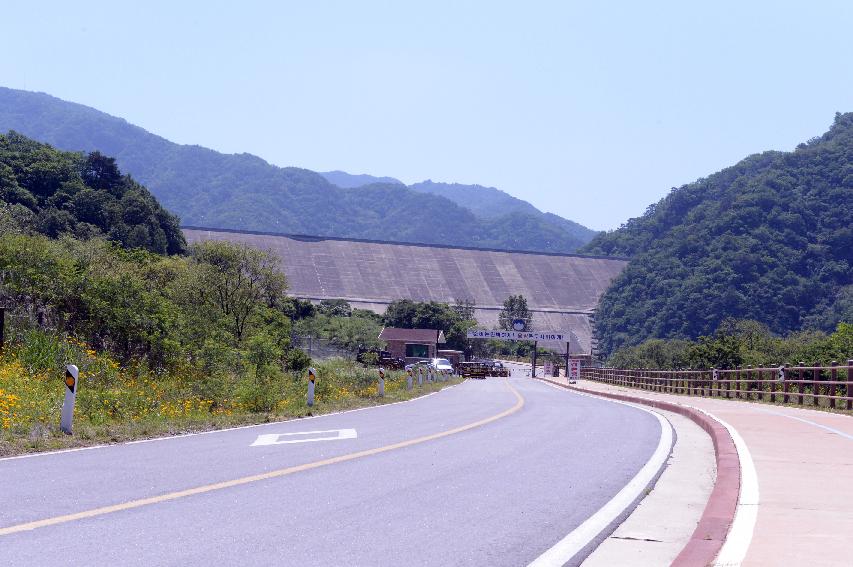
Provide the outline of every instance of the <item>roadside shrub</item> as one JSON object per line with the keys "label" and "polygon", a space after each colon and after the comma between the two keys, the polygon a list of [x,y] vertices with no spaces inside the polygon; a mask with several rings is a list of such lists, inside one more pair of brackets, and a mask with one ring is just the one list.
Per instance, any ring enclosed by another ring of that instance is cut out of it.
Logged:
{"label": "roadside shrub", "polygon": [[303,371],[309,367],[311,363],[311,358],[303,351],[300,349],[294,348],[287,352],[285,359],[285,366],[287,370],[295,372]]}

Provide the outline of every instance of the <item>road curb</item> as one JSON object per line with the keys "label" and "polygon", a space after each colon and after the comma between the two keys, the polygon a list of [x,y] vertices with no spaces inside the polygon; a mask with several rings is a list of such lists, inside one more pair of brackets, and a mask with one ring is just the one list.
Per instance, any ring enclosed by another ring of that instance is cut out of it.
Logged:
{"label": "road curb", "polygon": [[735,443],[725,427],[712,417],[698,410],[686,407],[678,404],[627,395],[592,391],[541,378],[536,379],[570,390],[596,396],[646,405],[680,414],[695,422],[710,436],[714,447],[717,472],[714,487],[698,524],[687,544],[673,561],[672,566],[687,567],[711,565],[723,546],[736,513],[740,489],[741,467]]}

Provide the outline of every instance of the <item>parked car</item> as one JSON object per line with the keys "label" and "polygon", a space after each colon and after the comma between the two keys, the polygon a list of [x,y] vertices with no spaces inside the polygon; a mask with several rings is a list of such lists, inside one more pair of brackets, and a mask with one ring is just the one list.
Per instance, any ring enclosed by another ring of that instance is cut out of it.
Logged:
{"label": "parked car", "polygon": [[428,366],[430,363],[431,359],[423,359],[416,362],[410,363],[405,365],[404,369],[407,371],[412,369],[416,369],[419,365]]}
{"label": "parked car", "polygon": [[453,367],[449,360],[444,358],[432,358],[427,364],[435,370],[440,371],[444,371],[453,372]]}
{"label": "parked car", "polygon": [[481,361],[470,361],[466,362],[461,362],[459,365],[460,373],[463,377],[468,378],[485,379],[488,374],[488,367]]}

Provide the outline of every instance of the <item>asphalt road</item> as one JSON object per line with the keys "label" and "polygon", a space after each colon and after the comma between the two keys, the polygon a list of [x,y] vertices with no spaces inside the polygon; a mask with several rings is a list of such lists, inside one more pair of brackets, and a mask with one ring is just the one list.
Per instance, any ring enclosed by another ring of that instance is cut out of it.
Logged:
{"label": "asphalt road", "polygon": [[[531,379],[493,379],[472,381],[414,401],[334,415],[212,433],[0,461],[0,565],[526,565],[595,513],[635,475],[653,453],[662,434],[657,418],[642,410],[556,389]],[[343,436],[334,440],[254,445],[262,435],[354,429],[356,433],[319,433],[260,438],[284,441]],[[332,460],[323,465],[298,466]]]}

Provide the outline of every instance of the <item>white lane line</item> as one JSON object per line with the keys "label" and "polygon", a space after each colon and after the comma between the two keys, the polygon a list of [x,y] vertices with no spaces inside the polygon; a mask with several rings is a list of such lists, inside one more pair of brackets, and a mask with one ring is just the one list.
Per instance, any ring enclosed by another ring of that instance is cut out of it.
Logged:
{"label": "white lane line", "polygon": [[[635,476],[614,497],[595,513],[556,544],[530,563],[528,567],[556,567],[564,565],[605,530],[609,526],[628,508],[634,503],[657,476],[665,464],[671,452],[673,441],[672,428],[668,420],[658,413],[640,405],[590,395],[601,400],[633,407],[651,414],[656,417],[661,427],[661,435],[658,445],[651,457]],[[544,382],[548,385],[566,392],[567,390]],[[580,395],[587,394],[571,391]]]}
{"label": "white lane line", "polygon": [[[353,439],[357,438],[357,433],[355,429],[334,429],[336,430],[313,431],[285,433],[263,434],[258,436],[257,438],[250,446],[260,446],[303,443],[321,441],[328,441],[348,439]],[[316,435],[324,435],[321,437],[316,437]],[[305,436],[315,436],[313,437],[303,437]]]}
{"label": "white lane line", "polygon": [[799,421],[830,432],[847,439],[853,440],[853,435],[852,435],[831,427],[805,419],[761,408],[757,408],[757,410],[766,413]]}
{"label": "white lane line", "polygon": [[0,458],[0,462],[12,460],[35,458],[75,452],[113,447],[179,439],[190,437],[228,432],[261,427],[269,427],[275,424],[283,424],[322,418],[380,408],[413,402],[424,399],[461,385],[464,381],[457,384],[444,387],[440,390],[407,400],[329,413],[305,417],[294,418],[273,422],[254,424],[175,435],[157,437],[111,444],[105,444],[66,449],[33,453]]}

